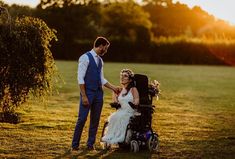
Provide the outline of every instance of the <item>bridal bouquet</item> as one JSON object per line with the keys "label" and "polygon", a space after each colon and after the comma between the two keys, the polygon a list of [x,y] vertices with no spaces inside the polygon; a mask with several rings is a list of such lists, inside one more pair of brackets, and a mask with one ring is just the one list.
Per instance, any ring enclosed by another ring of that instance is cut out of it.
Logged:
{"label": "bridal bouquet", "polygon": [[151,96],[153,97],[157,97],[157,101],[158,99],[158,95],[160,94],[160,90],[159,86],[160,88],[160,83],[156,80],[152,81],[151,81],[149,85],[149,91]]}

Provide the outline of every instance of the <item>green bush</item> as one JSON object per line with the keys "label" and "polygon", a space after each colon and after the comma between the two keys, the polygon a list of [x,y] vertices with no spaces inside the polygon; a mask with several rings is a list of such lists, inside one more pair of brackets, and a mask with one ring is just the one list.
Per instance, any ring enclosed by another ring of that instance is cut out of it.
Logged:
{"label": "green bush", "polygon": [[51,92],[52,88],[53,80],[53,76],[56,72],[56,69],[54,59],[50,50],[50,42],[53,40],[57,40],[55,33],[55,30],[49,28],[45,22],[39,19],[30,17],[25,17],[21,18],[18,18],[10,24],[0,24],[0,106],[3,112],[14,112],[16,108],[26,101],[31,93],[37,97],[42,97],[47,94]]}

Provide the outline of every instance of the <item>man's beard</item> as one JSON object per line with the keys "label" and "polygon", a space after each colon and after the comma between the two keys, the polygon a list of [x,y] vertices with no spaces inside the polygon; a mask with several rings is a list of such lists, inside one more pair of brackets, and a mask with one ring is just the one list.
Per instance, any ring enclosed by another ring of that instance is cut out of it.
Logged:
{"label": "man's beard", "polygon": [[100,55],[102,56],[108,51],[102,50]]}

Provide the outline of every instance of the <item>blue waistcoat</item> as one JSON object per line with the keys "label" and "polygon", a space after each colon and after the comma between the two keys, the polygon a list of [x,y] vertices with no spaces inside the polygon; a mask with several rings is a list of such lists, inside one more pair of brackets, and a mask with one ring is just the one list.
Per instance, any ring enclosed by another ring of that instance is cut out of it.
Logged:
{"label": "blue waistcoat", "polygon": [[101,60],[99,57],[98,67],[91,53],[89,52],[87,52],[86,55],[87,55],[89,59],[89,63],[85,76],[84,80],[85,82],[85,87],[87,91],[95,91],[102,88],[101,77],[101,73],[102,65]]}

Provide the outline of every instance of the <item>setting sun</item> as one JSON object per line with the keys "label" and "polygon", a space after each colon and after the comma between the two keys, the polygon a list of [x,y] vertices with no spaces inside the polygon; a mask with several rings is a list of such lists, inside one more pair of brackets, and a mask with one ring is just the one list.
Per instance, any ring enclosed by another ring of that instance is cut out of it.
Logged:
{"label": "setting sun", "polygon": [[178,2],[186,4],[190,7],[194,7],[195,5],[199,6],[204,10],[208,12],[208,13],[213,15],[217,18],[222,19],[228,22],[233,25],[235,25],[235,9],[234,11],[235,1],[233,0],[225,0],[221,1],[217,0],[173,0],[174,3],[178,1]]}

